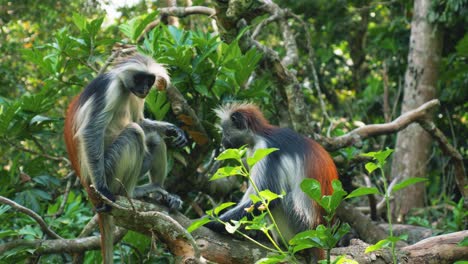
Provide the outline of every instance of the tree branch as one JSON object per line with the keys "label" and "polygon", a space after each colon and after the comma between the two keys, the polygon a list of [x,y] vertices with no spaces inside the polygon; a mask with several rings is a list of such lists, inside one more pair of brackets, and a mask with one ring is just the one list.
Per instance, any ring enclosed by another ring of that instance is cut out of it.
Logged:
{"label": "tree branch", "polygon": [[458,188],[463,197],[468,197],[468,189],[464,186],[466,186],[466,171],[464,167],[463,159],[462,155],[458,152],[456,148],[451,145],[441,130],[437,128],[434,122],[424,119],[418,121],[422,128],[428,132],[438,143],[444,154],[450,157],[452,162],[455,169],[455,177]]}
{"label": "tree branch", "polygon": [[30,209],[27,208],[7,198],[2,196],[0,196],[0,203],[6,204],[11,206],[13,208],[29,216],[35,220],[46,234],[52,238],[59,239],[63,238],[57,234],[52,230],[48,227],[47,223],[42,219],[43,218]]}
{"label": "tree branch", "polygon": [[357,128],[342,136],[335,138],[328,139],[319,135],[316,135],[317,139],[321,142],[326,149],[330,151],[336,150],[344,147],[354,145],[358,147],[362,146],[362,140],[367,138],[396,132],[402,130],[412,123],[424,119],[427,115],[434,107],[439,105],[439,101],[435,99],[425,103],[419,107],[403,114],[391,122],[389,123],[368,125]]}

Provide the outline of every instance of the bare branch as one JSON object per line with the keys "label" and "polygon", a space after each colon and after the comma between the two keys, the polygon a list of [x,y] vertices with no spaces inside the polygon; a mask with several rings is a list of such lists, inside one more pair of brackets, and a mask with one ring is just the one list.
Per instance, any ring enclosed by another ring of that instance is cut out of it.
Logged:
{"label": "bare branch", "polygon": [[468,229],[463,231],[457,232],[429,238],[422,240],[415,244],[402,248],[402,251],[407,253],[407,257],[412,260],[412,263],[427,263],[431,262],[444,263],[453,263],[457,260],[464,260],[468,259],[468,251],[466,246],[459,246],[458,243],[468,236]]}
{"label": "bare branch", "polygon": [[52,238],[59,239],[63,238],[57,234],[52,230],[51,230],[42,218],[42,217],[33,211],[3,196],[0,196],[0,203],[6,204],[11,206],[13,208],[29,216],[35,220],[46,234]]}
{"label": "bare branch", "polygon": [[189,6],[187,7],[170,7],[162,8],[158,9],[161,15],[166,15],[173,16],[181,18],[181,17],[185,17],[191,15],[205,15],[211,17],[215,15],[216,15],[216,11],[212,8],[207,7],[203,6]]}
{"label": "bare branch", "polygon": [[356,145],[358,146],[362,145],[362,140],[371,137],[397,132],[405,128],[410,124],[417,121],[422,120],[427,116],[428,112],[432,110],[434,107],[439,105],[439,101],[435,99],[425,103],[419,107],[403,114],[391,122],[389,123],[368,125],[357,128],[342,136],[336,138],[328,139],[316,134],[318,139],[324,146],[324,147],[330,151],[342,148],[346,146]]}
{"label": "bare branch", "polygon": [[273,22],[278,20],[280,17],[281,16],[277,13],[263,20],[257,25],[255,29],[251,35],[252,38],[255,39],[256,39],[259,34],[264,27],[269,24]]}

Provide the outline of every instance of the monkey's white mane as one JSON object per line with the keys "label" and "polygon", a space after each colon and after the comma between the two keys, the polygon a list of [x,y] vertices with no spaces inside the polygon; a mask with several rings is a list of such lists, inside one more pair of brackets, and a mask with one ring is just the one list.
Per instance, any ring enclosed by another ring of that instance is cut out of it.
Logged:
{"label": "monkey's white mane", "polygon": [[234,112],[238,109],[251,107],[254,104],[247,102],[240,102],[242,103],[237,102],[233,102],[231,103],[227,103],[222,105],[215,109],[214,110],[215,113],[221,121],[228,120],[233,112]]}
{"label": "monkey's white mane", "polygon": [[110,74],[117,76],[128,71],[141,71],[150,73],[154,74],[158,78],[163,78],[169,86],[170,82],[170,78],[168,73],[166,69],[163,64],[158,63],[153,59],[147,56],[139,54],[137,54],[130,57],[123,58],[120,62],[119,61],[116,65],[109,73]]}

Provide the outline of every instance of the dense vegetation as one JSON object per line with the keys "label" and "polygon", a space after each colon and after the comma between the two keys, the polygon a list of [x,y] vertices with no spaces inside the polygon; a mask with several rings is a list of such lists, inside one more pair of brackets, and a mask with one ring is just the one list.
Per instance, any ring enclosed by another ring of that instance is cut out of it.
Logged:
{"label": "dense vegetation", "polygon": [[[206,15],[201,14],[179,18],[179,27],[170,24],[167,14],[159,10],[159,2],[143,1],[133,6],[120,8],[121,15],[113,20],[108,18],[98,1],[38,1],[14,1],[0,0],[0,33],[3,40],[0,47],[0,151],[2,158],[0,170],[0,196],[6,197],[42,216],[48,226],[64,238],[76,238],[94,214],[84,192],[72,171],[66,155],[62,134],[65,109],[72,98],[105,67],[116,50],[136,49],[167,65],[173,84],[196,114],[200,127],[195,131],[171,110],[171,94],[153,91],[147,99],[146,115],[154,119],[171,121],[182,126],[191,137],[191,143],[183,149],[172,150],[170,156],[171,172],[166,187],[181,196],[185,202],[183,212],[190,218],[200,217],[199,208],[210,209],[213,201],[236,200],[242,195],[235,180],[209,183],[208,180],[220,165],[212,159],[220,152],[220,138],[213,109],[225,101],[246,100],[259,104],[272,123],[289,126],[309,135],[316,133],[332,138],[342,135],[361,125],[389,122],[400,115],[409,48],[410,28],[413,10],[412,1],[323,1],[275,1],[280,7],[291,9],[287,21],[290,37],[281,23],[263,23],[268,15],[253,17],[245,16],[250,26],[237,33],[221,27]],[[468,4],[466,0],[433,1],[428,19],[444,35],[435,97],[441,101],[433,120],[464,159],[465,169],[468,152],[468,141],[464,139],[468,132]],[[467,226],[466,205],[456,183],[451,159],[433,143],[427,166],[424,207],[411,210],[403,222],[430,228],[435,235],[465,230]],[[345,190],[350,192],[358,186],[365,186],[363,174],[367,173],[361,153],[395,148],[395,133],[367,139],[359,146],[347,146],[333,151]],[[244,36],[258,29],[255,40],[277,52],[280,58],[292,58],[292,63],[282,62],[294,77],[307,111],[302,114],[307,117],[302,124],[290,119],[285,99],[291,97],[285,81],[278,78],[274,66],[257,47],[246,46]],[[8,205],[0,204],[0,242],[4,243],[19,239],[28,240],[41,239],[49,237],[35,220]],[[172,257],[164,245],[136,232],[129,232],[119,244],[117,256],[126,262],[144,259],[148,264],[157,261],[171,261]],[[29,259],[34,250],[22,245],[0,253],[0,264]],[[43,263],[70,261],[70,255],[52,254],[35,259]],[[98,251],[88,251],[84,262],[91,263],[100,257]],[[371,177],[373,187],[383,188],[383,175]],[[200,5],[214,7],[216,1],[193,1],[193,6]],[[366,199],[354,199],[355,205],[367,205]],[[147,31],[147,25],[156,20],[161,22]],[[389,176],[391,168],[388,164],[381,169]],[[379,220],[388,219],[385,209],[379,216]],[[297,47],[291,52],[288,40]]]}

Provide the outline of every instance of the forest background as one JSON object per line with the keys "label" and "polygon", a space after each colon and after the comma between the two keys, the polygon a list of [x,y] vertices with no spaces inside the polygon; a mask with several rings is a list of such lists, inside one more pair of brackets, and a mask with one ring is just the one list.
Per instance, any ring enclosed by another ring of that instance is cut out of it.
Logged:
{"label": "forest background", "polygon": [[[65,150],[62,133],[65,110],[72,97],[80,92],[93,77],[107,69],[115,58],[136,50],[146,53],[168,66],[174,87],[165,93],[152,92],[147,101],[146,114],[153,119],[166,120],[180,125],[190,137],[190,145],[181,150],[171,150],[169,161],[172,169],[165,187],[184,199],[183,215],[191,219],[201,217],[204,211],[223,201],[236,201],[242,194],[243,183],[236,179],[208,182],[220,164],[212,159],[219,154],[220,136],[213,109],[223,103],[234,100],[256,102],[272,123],[294,129],[319,141],[334,156],[345,191],[350,192],[359,186],[376,187],[383,193],[384,181],[394,185],[411,177],[421,177],[427,180],[393,193],[391,197],[391,219],[398,223],[425,227],[426,237],[464,231],[462,238],[467,236],[466,168],[468,152],[468,51],[468,4],[466,0],[366,1],[317,0],[252,1],[142,1],[120,7],[114,17],[110,17],[99,0],[14,1],[0,0],[0,155],[0,263],[13,261],[54,262],[71,261],[70,255],[62,252],[86,252],[83,258],[88,263],[100,258],[96,242],[74,241],[95,214],[71,168]],[[116,248],[116,259],[171,262],[175,255],[168,243],[130,230]],[[367,198],[348,200],[353,209],[337,215],[344,219],[354,211],[378,222],[388,222],[383,195],[372,194]],[[395,149],[384,167],[385,176],[369,174],[364,165],[371,160],[362,153]],[[53,238],[45,226],[59,234],[61,238],[82,243],[48,251],[31,242]],[[376,242],[353,225],[355,236],[371,244]],[[425,237],[418,235],[409,245]],[[404,115],[415,108],[414,115]],[[83,237],[97,235],[92,231]],[[40,218],[31,217],[33,211]]]}

